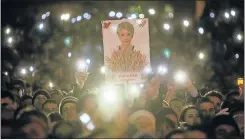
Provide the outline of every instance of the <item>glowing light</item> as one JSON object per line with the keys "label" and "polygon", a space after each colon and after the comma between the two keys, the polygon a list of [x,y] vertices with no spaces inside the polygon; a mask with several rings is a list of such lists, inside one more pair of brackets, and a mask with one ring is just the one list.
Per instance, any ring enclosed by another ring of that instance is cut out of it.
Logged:
{"label": "glowing light", "polygon": [[47,12],[46,15],[47,17],[50,16],[50,12]]}
{"label": "glowing light", "polygon": [[43,14],[42,17],[43,21],[46,17],[46,14]]}
{"label": "glowing light", "polygon": [[233,10],[231,10],[230,14],[234,17],[236,14],[237,13]]}
{"label": "glowing light", "polygon": [[168,13],[169,18],[173,18],[174,14],[173,16],[173,13]]}
{"label": "glowing light", "polygon": [[86,61],[81,60],[77,61],[77,64],[76,62],[78,70],[81,71],[86,71],[87,67],[87,63],[85,62]]}
{"label": "glowing light", "polygon": [[239,54],[235,54],[235,58],[238,59],[239,58]]}
{"label": "glowing light", "polygon": [[39,27],[40,31],[41,30],[44,28],[44,24],[42,23],[40,23],[38,27]]}
{"label": "glowing light", "polygon": [[225,18],[229,19],[230,15],[228,12],[225,12],[224,14]]}
{"label": "glowing light", "polygon": [[144,72],[148,74],[152,72],[152,71],[151,67],[145,67],[144,70]]}
{"label": "glowing light", "polygon": [[118,99],[117,95],[117,91],[115,87],[113,86],[108,85],[104,87],[103,86],[102,93],[102,97],[103,101],[108,102],[106,103],[112,104],[117,103],[117,99]]}
{"label": "glowing light", "polygon": [[237,38],[240,42],[242,40],[242,36],[243,35],[239,34],[238,33]]}
{"label": "glowing light", "polygon": [[53,83],[51,82],[49,82],[49,87],[53,88],[51,87],[53,87]]}
{"label": "glowing light", "polygon": [[34,68],[32,66],[28,69],[32,72],[33,72]]}
{"label": "glowing light", "polygon": [[5,75],[8,76],[8,72],[4,72]]}
{"label": "glowing light", "polygon": [[95,126],[94,126],[93,122],[89,122],[87,125],[87,129],[90,131],[94,130]]}
{"label": "glowing light", "polygon": [[179,72],[176,72],[174,76],[174,80],[179,83],[183,83],[182,84],[187,81],[187,77],[186,73],[182,71],[177,71]]}
{"label": "glowing light", "polygon": [[26,69],[22,68],[24,69],[21,69],[21,74],[25,75],[26,73]]}
{"label": "glowing light", "polygon": [[124,15],[120,12],[118,12],[116,15],[117,18],[120,18]]}
{"label": "glowing light", "polygon": [[144,86],[144,84],[140,84],[140,87],[143,88]]}
{"label": "glowing light", "polygon": [[204,59],[205,56],[201,51],[198,56],[200,60],[201,58],[201,60]]}
{"label": "glowing light", "polygon": [[61,20],[62,20],[66,21],[70,19],[70,14],[66,13],[68,14],[62,14],[61,16]]}
{"label": "glowing light", "polygon": [[145,17],[144,14],[139,14],[139,18],[144,18]]}
{"label": "glowing light", "polygon": [[72,18],[71,22],[74,23],[76,22],[76,18]]}
{"label": "glowing light", "polygon": [[68,54],[68,57],[71,57],[72,55],[72,53],[70,51]]}
{"label": "glowing light", "polygon": [[103,66],[100,68],[100,72],[103,74],[107,73],[106,72],[106,68],[107,67]]}
{"label": "glowing light", "polygon": [[198,31],[200,34],[204,34],[204,30],[201,26],[199,29],[198,27]]}
{"label": "glowing light", "polygon": [[161,74],[166,74],[168,71],[167,67],[163,66],[159,66],[158,69],[158,73]]}
{"label": "glowing light", "polygon": [[188,27],[189,25],[189,21],[187,20],[183,20],[183,22],[184,26]]}
{"label": "glowing light", "polygon": [[129,89],[129,92],[132,97],[137,97],[139,95],[140,91],[140,87],[137,85],[131,85]]}
{"label": "glowing light", "polygon": [[83,18],[80,16],[79,15],[76,19],[78,20],[76,21],[79,21]]}
{"label": "glowing light", "polygon": [[163,25],[165,30],[169,30],[170,29],[170,25],[167,23],[166,23]]}
{"label": "glowing light", "polygon": [[91,63],[91,60],[90,59],[86,59],[86,63],[89,64]]}
{"label": "glowing light", "polygon": [[83,16],[86,20],[89,16],[89,14],[88,13],[84,13]]}
{"label": "glowing light", "polygon": [[7,28],[5,32],[7,33],[5,34],[9,34],[11,32],[10,28]]}
{"label": "glowing light", "polygon": [[84,124],[86,124],[91,120],[88,114],[86,113],[84,113],[79,117],[81,122]]}
{"label": "glowing light", "polygon": [[148,11],[150,15],[154,15],[155,14],[155,10],[152,8],[148,10]]}
{"label": "glowing light", "polygon": [[216,17],[215,16],[215,15],[212,11],[210,14],[211,19],[212,18]]}
{"label": "glowing light", "polygon": [[117,14],[113,11],[110,11],[109,13],[109,17],[113,17]]}
{"label": "glowing light", "polygon": [[132,14],[131,17],[133,19],[137,18],[136,14]]}
{"label": "glowing light", "polygon": [[13,38],[11,37],[8,38],[8,43],[12,43],[13,42]]}

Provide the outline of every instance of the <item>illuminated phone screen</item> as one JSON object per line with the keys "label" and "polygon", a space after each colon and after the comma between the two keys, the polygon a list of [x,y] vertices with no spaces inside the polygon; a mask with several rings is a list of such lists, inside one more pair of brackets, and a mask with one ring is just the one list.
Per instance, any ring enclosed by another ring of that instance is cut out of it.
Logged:
{"label": "illuminated phone screen", "polygon": [[239,85],[241,85],[242,84],[243,86],[243,78],[238,78],[237,83]]}

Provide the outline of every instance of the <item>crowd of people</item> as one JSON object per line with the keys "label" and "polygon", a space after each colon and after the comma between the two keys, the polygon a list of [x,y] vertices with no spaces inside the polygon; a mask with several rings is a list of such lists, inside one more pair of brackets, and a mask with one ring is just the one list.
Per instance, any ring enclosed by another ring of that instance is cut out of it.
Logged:
{"label": "crowd of people", "polygon": [[[196,88],[190,80],[183,86],[179,86],[175,84],[163,83],[160,76],[152,76],[147,80],[138,97],[134,98],[132,104],[129,104],[125,97],[114,105],[107,106],[106,111],[100,110],[99,98],[98,97],[100,93],[96,94],[78,87],[72,95],[58,89],[44,89],[41,87],[35,91],[29,90],[33,86],[27,86],[28,84],[22,80],[14,80],[6,87],[2,87],[1,98],[1,138],[89,138],[165,138],[172,139],[197,138],[201,139],[212,138],[244,138],[244,111],[243,92],[238,89],[234,89],[227,93],[222,93],[217,90],[207,88],[204,92]],[[167,93],[160,93],[164,91],[163,87]],[[182,89],[180,94],[178,88]]]}

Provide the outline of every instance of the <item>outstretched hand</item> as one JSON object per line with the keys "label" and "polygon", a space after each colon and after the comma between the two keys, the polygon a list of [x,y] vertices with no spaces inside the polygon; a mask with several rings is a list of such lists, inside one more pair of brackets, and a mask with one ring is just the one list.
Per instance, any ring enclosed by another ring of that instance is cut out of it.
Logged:
{"label": "outstretched hand", "polygon": [[223,109],[219,112],[215,115],[217,116],[222,115],[229,115],[229,111],[228,113],[229,108],[224,108],[226,109]]}

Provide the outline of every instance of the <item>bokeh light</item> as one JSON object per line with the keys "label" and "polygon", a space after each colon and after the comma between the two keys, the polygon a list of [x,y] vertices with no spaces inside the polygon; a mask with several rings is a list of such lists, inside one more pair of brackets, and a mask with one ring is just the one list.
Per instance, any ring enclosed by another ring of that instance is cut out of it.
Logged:
{"label": "bokeh light", "polygon": [[7,28],[5,32],[7,35],[10,34],[11,30],[10,28]]}
{"label": "bokeh light", "polygon": [[201,26],[200,28],[199,26],[198,31],[200,34],[204,34],[204,30]]}
{"label": "bokeh light", "polygon": [[29,69],[32,73],[34,70],[34,69],[31,65]]}
{"label": "bokeh light", "polygon": [[80,16],[79,15],[76,19],[78,20],[76,21],[81,21],[82,17]]}
{"label": "bokeh light", "polygon": [[117,14],[113,11],[110,11],[109,13],[109,17],[113,17]]}
{"label": "bokeh light", "polygon": [[11,37],[10,36],[7,40],[7,41],[10,45],[13,41],[13,38]]}
{"label": "bokeh light", "polygon": [[100,68],[100,72],[103,74],[107,73],[106,72],[106,68],[107,67],[103,66]]}
{"label": "bokeh light", "polygon": [[45,19],[47,15],[45,14],[43,14],[42,17],[43,21]]}
{"label": "bokeh light", "polygon": [[183,25],[186,27],[188,27],[190,23],[189,22],[188,20],[183,20]]}
{"label": "bokeh light", "polygon": [[175,82],[183,84],[184,83],[187,81],[187,74],[183,71],[180,70],[176,72],[174,76],[174,78]]}
{"label": "bokeh light", "polygon": [[144,14],[139,14],[139,18],[144,18],[145,17]]}
{"label": "bokeh light", "polygon": [[239,53],[235,54],[235,58],[238,59],[239,58],[239,54],[237,54]]}
{"label": "bokeh light", "polygon": [[170,25],[167,23],[166,23],[163,25],[164,29],[168,31],[170,29]]}
{"label": "bokeh light", "polygon": [[24,75],[28,72],[25,71],[27,70],[23,68],[24,69],[20,69],[22,70],[20,71],[22,75]]}
{"label": "bokeh light", "polygon": [[39,27],[40,31],[41,30],[44,28],[44,24],[42,23],[40,23],[38,27]]}
{"label": "bokeh light", "polygon": [[224,16],[226,19],[229,19],[230,15],[227,11],[226,13],[225,11]]}
{"label": "bokeh light", "polygon": [[86,63],[89,64],[91,63],[91,60],[90,59],[86,59]]}
{"label": "bokeh light", "polygon": [[236,14],[235,10],[231,10],[230,14],[234,17]]}
{"label": "bokeh light", "polygon": [[211,19],[212,18],[216,17],[215,16],[215,15],[212,11],[210,14]]}
{"label": "bokeh light", "polygon": [[116,15],[117,18],[120,18],[124,15],[120,12],[118,12]]}
{"label": "bokeh light", "polygon": [[72,53],[70,51],[68,54],[68,57],[71,57],[72,55]]}
{"label": "bokeh light", "polygon": [[148,10],[148,11],[150,15],[154,15],[155,14],[155,10],[152,8]]}
{"label": "bokeh light", "polygon": [[200,60],[201,58],[201,60],[204,59],[205,56],[204,53],[200,52],[198,56]]}

